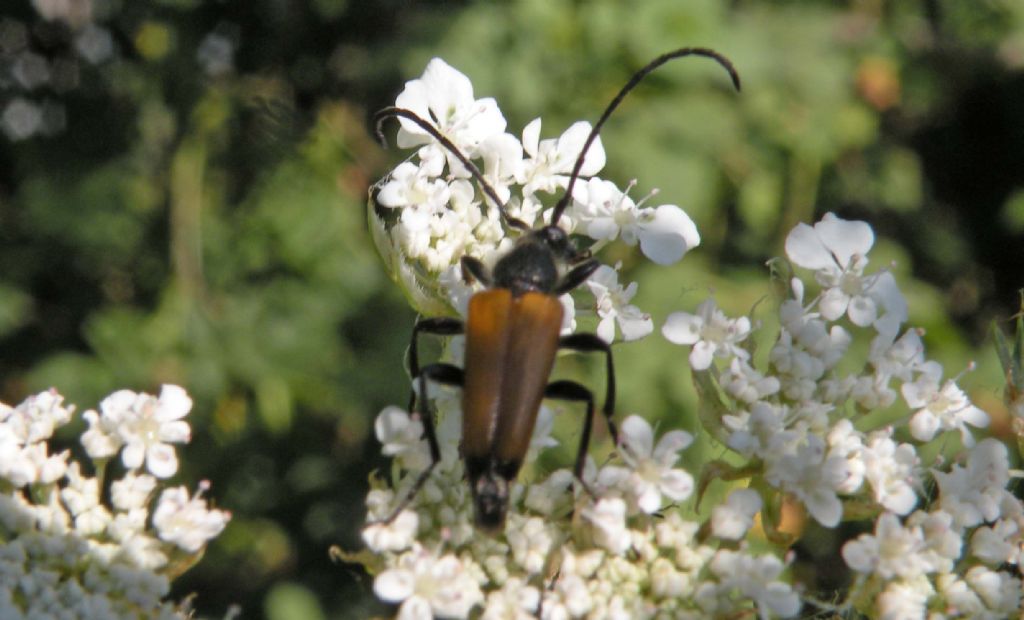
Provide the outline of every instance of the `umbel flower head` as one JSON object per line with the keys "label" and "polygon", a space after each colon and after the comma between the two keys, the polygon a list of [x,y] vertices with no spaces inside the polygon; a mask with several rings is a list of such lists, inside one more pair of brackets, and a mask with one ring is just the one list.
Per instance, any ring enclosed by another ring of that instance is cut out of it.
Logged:
{"label": "umbel flower head", "polygon": [[[39,393],[13,408],[0,402],[0,528],[4,537],[0,555],[0,618],[186,618],[191,614],[186,606],[167,601],[171,581],[200,558],[207,543],[220,534],[231,516],[225,511],[210,508],[201,494],[210,486],[204,481],[195,494],[182,486],[160,488],[160,480],[173,474],[178,462],[173,447],[164,442],[188,441],[188,426],[182,419],[192,406],[184,389],[167,384],[159,397],[125,391],[117,392],[103,401],[100,414],[90,410],[83,415],[91,427],[80,438],[92,461],[80,462],[71,458],[70,451],[50,455],[49,442],[55,430],[71,421],[75,409],[63,405],[63,398],[54,390]],[[103,498],[105,462],[120,451],[125,473],[109,483],[110,501]]]}
{"label": "umbel flower head", "polygon": [[[489,267],[512,246],[513,238],[507,235],[497,205],[487,199],[462,163],[417,124],[401,116],[397,144],[402,147],[419,146],[414,155],[398,166],[371,190],[369,213],[375,242],[393,278],[399,283],[416,309],[430,315],[464,313],[469,291],[463,283],[459,262],[464,255],[478,259]],[[505,131],[507,124],[493,98],[476,99],[469,79],[437,57],[430,61],[422,77],[408,82],[395,104],[434,122],[438,131],[480,169],[484,178],[504,204],[509,216],[535,227],[549,220],[551,207],[566,188],[570,174],[591,129],[590,123],[576,122],[556,138],[541,139],[541,119],[530,122],[519,137]],[[611,182],[596,177],[606,163],[603,145],[598,137],[586,153],[569,208],[557,223],[595,251],[617,237],[639,249],[658,264],[673,264],[701,241],[694,224],[682,209],[674,205],[642,207]],[[604,272],[593,280],[594,306],[603,320],[599,334],[608,339],[614,337],[616,323],[627,340],[640,338],[652,330],[650,317],[626,302],[636,293],[636,284],[619,285],[614,273]]]}
{"label": "umbel flower head", "polygon": [[[550,424],[537,424],[523,475],[512,484],[505,528],[490,536],[476,531],[460,453],[461,401],[448,389],[427,391],[441,457],[417,493],[403,503],[431,459],[420,415],[389,406],[375,425],[385,454],[396,457],[390,475],[372,479],[367,502],[366,552],[356,557],[375,576],[374,592],[403,618],[627,618],[794,617],[818,613],[884,618],[962,617],[1009,618],[1020,614],[1024,507],[1008,488],[1013,477],[1004,445],[973,436],[989,419],[925,352],[922,329],[907,328],[908,306],[889,270],[867,270],[874,234],[869,225],[826,214],[818,224],[796,226],[785,243],[791,276],[766,333],[762,320],[727,312],[728,300],[706,300],[667,316],[661,334],[680,346],[680,381],[689,375],[697,388],[702,432],[660,427],[635,414],[622,419],[618,446],[600,463],[588,457],[578,479],[570,469],[546,471],[533,464],[537,454],[555,444]],[[419,134],[416,154],[378,184],[371,206],[380,249],[418,309],[462,310],[472,290],[459,283],[458,260],[467,254],[492,263],[510,244],[497,213],[479,197],[472,181],[437,143]],[[465,77],[436,59],[423,79],[410,82],[406,90],[422,98],[451,141],[476,161],[514,215],[531,224],[545,219],[543,194],[563,188],[572,145],[579,145],[577,125],[546,145],[532,122],[521,143],[507,133],[493,100],[475,100]],[[648,236],[658,222],[675,221],[676,213],[648,212],[596,175],[605,155],[582,167],[591,176],[574,194],[564,224],[575,235],[593,240],[592,251],[614,238],[636,244],[654,262],[668,262],[700,238],[677,225],[667,240]],[[849,589],[820,596],[788,570],[799,533],[777,531],[784,505],[801,512],[826,530],[859,519],[868,533],[844,542],[841,553],[821,561],[844,563],[853,577]],[[596,295],[601,337],[647,335],[655,322],[629,305],[635,289],[619,285],[611,267],[594,272],[586,286]],[[930,441],[947,448],[945,466],[924,467],[921,449]],[[718,442],[697,454],[683,454],[695,439]],[[461,341],[453,338],[443,358],[457,363]],[[754,339],[771,343],[754,356]],[[463,134],[475,112],[484,119]],[[431,88],[448,89],[434,99]]]}

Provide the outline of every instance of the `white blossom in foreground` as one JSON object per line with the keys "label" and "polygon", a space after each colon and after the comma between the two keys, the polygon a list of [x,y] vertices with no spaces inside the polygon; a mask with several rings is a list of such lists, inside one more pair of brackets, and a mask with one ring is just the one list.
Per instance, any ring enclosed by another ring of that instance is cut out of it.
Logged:
{"label": "white blossom in foreground", "polygon": [[763,502],[758,494],[750,489],[737,489],[730,493],[725,502],[713,508],[711,523],[712,530],[715,535],[723,539],[738,540],[742,539],[753,525],[755,516],[761,511]]}
{"label": "white blossom in foreground", "polygon": [[[661,332],[671,342],[691,347],[674,365],[676,381],[694,381],[699,403],[665,415],[660,425],[615,411],[619,442],[581,455],[579,480],[569,462],[547,472],[537,456],[578,439],[561,436],[546,408],[541,413],[520,476],[511,484],[505,528],[489,536],[477,531],[459,450],[462,412],[458,392],[430,387],[426,399],[436,415],[440,460],[415,496],[410,489],[429,462],[423,419],[392,407],[382,411],[375,426],[385,454],[395,458],[387,476],[374,480],[367,501],[366,551],[351,555],[374,575],[374,591],[402,617],[509,618],[762,618],[822,616],[884,618],[1000,618],[1021,616],[1024,505],[1014,493],[1015,472],[1004,444],[980,436],[989,419],[926,353],[924,330],[907,326],[908,306],[890,270],[866,271],[875,236],[869,225],[826,214],[818,224],[797,226],[787,238],[783,299],[757,317],[731,316],[712,298],[668,315]],[[378,185],[370,206],[379,248],[420,311],[439,299],[444,311],[463,310],[474,289],[464,284],[457,262],[468,254],[491,266],[513,243],[478,186],[444,151],[421,134],[418,153]],[[518,142],[455,75],[437,65],[412,90],[429,103],[424,84],[448,74],[438,100],[450,104],[437,126],[478,164],[511,214],[534,227],[545,221],[590,126],[574,124],[558,138],[540,139],[541,121],[531,122]],[[594,147],[561,224],[592,251],[617,238],[657,263],[672,263],[700,241],[690,219],[670,205],[650,209],[598,175],[605,161],[605,151]],[[636,286],[618,283],[617,269],[602,266],[586,283],[596,303],[584,304],[565,295],[565,330],[575,329],[577,308],[595,308],[598,335],[610,343],[618,330],[626,340],[649,333],[652,323],[630,303]],[[83,522],[99,528],[108,517],[96,509],[95,492],[83,485],[74,492]],[[845,589],[822,592],[814,577],[825,562],[832,576],[848,571]],[[815,549],[810,558],[793,550],[812,527],[820,530],[804,549],[835,538],[834,549]],[[462,338],[452,338],[441,359],[460,364]],[[451,125],[451,118],[472,117],[474,109],[481,119],[470,133]],[[1001,348],[1004,365],[1016,368],[1011,346]],[[685,419],[689,433],[665,423]]]}
{"label": "white blossom in foreground", "polygon": [[673,468],[679,457],[678,453],[692,443],[693,437],[684,431],[669,431],[655,445],[653,430],[649,423],[640,416],[628,416],[621,426],[619,454],[627,466],[622,467],[611,465],[603,468],[598,477],[599,484],[608,487],[615,487],[624,492],[641,511],[652,514],[662,506],[662,495],[672,501],[681,501],[689,497],[694,487],[693,478],[688,472]]}
{"label": "white blossom in foreground", "polygon": [[708,368],[715,357],[727,359],[737,358],[743,360],[747,359],[748,353],[738,345],[750,334],[751,326],[748,318],[729,319],[710,298],[699,306],[696,314],[681,312],[671,313],[662,329],[663,335],[674,344],[693,345],[689,358],[691,367],[695,370],[703,370]]}
{"label": "white blossom in foreground", "polygon": [[636,295],[638,285],[634,282],[624,288],[618,282],[618,275],[616,270],[603,264],[591,276],[586,283],[595,297],[598,315],[601,319],[595,331],[604,341],[610,343],[614,341],[616,323],[622,332],[625,341],[637,340],[653,332],[653,322],[650,316],[628,302]]}
{"label": "white blossom in foreground", "polygon": [[176,454],[171,443],[187,443],[190,439],[190,426],[181,419],[191,410],[192,402],[183,389],[177,386],[164,385],[159,398],[123,389],[107,397],[101,404],[101,414],[91,410],[82,415],[91,426],[81,439],[91,458],[98,459],[111,456],[123,447],[122,458],[125,467],[134,470],[145,464],[151,473],[159,478],[167,478],[176,473],[178,465]]}
{"label": "white blossom in foreground", "polygon": [[459,559],[449,554],[439,558],[419,548],[415,548],[402,555],[396,566],[380,574],[374,581],[374,591],[382,600],[400,604],[398,618],[411,620],[416,619],[428,620],[435,617],[466,617],[470,609],[482,601],[482,594],[473,576]]}
{"label": "white blossom in foreground", "polygon": [[[15,408],[0,403],[0,484],[0,523],[5,533],[0,555],[0,618],[190,618],[188,605],[166,601],[171,581],[199,559],[207,543],[221,533],[231,514],[210,507],[200,494],[209,486],[204,483],[193,497],[182,487],[167,489],[157,498],[158,478],[139,469],[152,458],[149,468],[166,473],[168,463],[178,464],[174,449],[161,441],[188,441],[187,424],[181,420],[192,405],[183,389],[165,385],[160,398],[122,390],[102,401],[103,415],[89,412],[90,429],[80,438],[94,462],[84,466],[64,452],[56,459],[47,456],[53,431],[71,422],[74,409],[63,405],[63,399],[54,389],[32,396]],[[121,450],[134,452],[125,464],[130,469],[111,481],[109,504],[102,494],[104,480],[85,472],[106,471],[97,466]],[[139,436],[147,428],[151,434]]]}

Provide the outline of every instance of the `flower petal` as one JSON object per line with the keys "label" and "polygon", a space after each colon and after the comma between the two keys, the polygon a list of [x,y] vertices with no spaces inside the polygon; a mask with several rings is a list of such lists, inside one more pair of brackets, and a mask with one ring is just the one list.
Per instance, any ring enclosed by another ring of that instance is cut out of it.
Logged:
{"label": "flower petal", "polygon": [[[579,121],[570,126],[558,139],[556,148],[559,154],[570,166],[564,171],[569,172],[577,159],[592,129],[591,123],[584,121]],[[606,155],[599,135],[587,151],[584,161],[579,173],[581,177],[589,177],[594,175],[604,167],[606,162]]]}
{"label": "flower petal", "polygon": [[717,349],[716,345],[707,341],[701,340],[695,344],[689,356],[689,361],[692,369],[699,371],[705,370],[710,367],[714,353]]}
{"label": "flower petal", "polygon": [[[654,326],[653,321],[649,315],[639,312],[621,312],[617,318],[618,324],[623,334],[624,341],[632,341],[637,340],[646,336],[653,332]],[[627,310],[635,307],[629,306]]]}
{"label": "flower petal", "polygon": [[158,417],[161,421],[176,420],[186,416],[190,411],[193,405],[193,401],[188,395],[185,389],[179,386],[165,383],[162,387],[159,397],[160,408]]}
{"label": "flower petal", "polygon": [[125,467],[129,469],[137,469],[143,464],[145,457],[145,448],[143,444],[137,440],[127,443],[122,453],[122,461]]}
{"label": "flower petal", "polygon": [[636,498],[638,507],[646,514],[651,514],[657,511],[661,506],[661,493],[658,487],[652,484],[644,482],[640,482],[635,486]]}
{"label": "flower petal", "polygon": [[915,414],[911,419],[909,423],[911,434],[915,439],[925,442],[932,440],[940,427],[940,420],[927,409],[922,409]]}
{"label": "flower petal", "polygon": [[824,245],[828,248],[838,261],[841,267],[846,268],[854,256],[864,256],[870,251],[874,241],[874,235],[870,225],[862,221],[850,221],[839,218],[832,213],[826,213],[821,220],[813,227]]}
{"label": "flower petal", "polygon": [[598,325],[596,331],[597,336],[601,338],[605,342],[609,344],[613,343],[615,336],[615,318],[613,315],[609,315],[601,320]]}
{"label": "flower petal", "polygon": [[656,208],[652,219],[641,224],[639,232],[640,245],[642,253],[657,264],[668,265],[677,262],[689,250],[700,244],[700,237],[694,222],[682,209],[674,205],[663,205]]}
{"label": "flower petal", "polygon": [[814,228],[800,222],[787,236],[785,244],[785,252],[792,262],[799,266],[811,269],[820,269],[835,267],[835,260],[822,242]]}
{"label": "flower petal", "polygon": [[693,344],[698,341],[704,321],[701,317],[685,312],[675,312],[668,316],[665,323],[662,328],[662,333],[665,338],[671,342],[676,344],[685,345]]}
{"label": "flower petal", "polygon": [[849,305],[848,310],[850,320],[856,325],[860,327],[866,327],[874,323],[877,315],[877,308],[874,300],[869,297],[863,295],[859,295],[852,298]]}
{"label": "flower petal", "polygon": [[658,441],[652,455],[655,460],[662,465],[668,467],[672,466],[678,460],[678,453],[688,447],[693,442],[693,437],[690,433],[680,430],[675,430],[667,433]]}
{"label": "flower petal", "polygon": [[834,287],[828,289],[823,293],[819,302],[819,308],[822,317],[829,321],[834,321],[843,316],[846,312],[851,298],[838,287]]}
{"label": "flower petal", "polygon": [[631,415],[621,424],[619,443],[626,446],[629,453],[646,459],[652,454],[653,446],[653,430],[649,423],[643,418],[637,415]]}
{"label": "flower petal", "polygon": [[178,462],[174,448],[168,444],[158,443],[148,447],[146,458],[147,467],[151,474],[159,478],[167,478],[175,474],[178,469]]}
{"label": "flower petal", "polygon": [[395,603],[403,601],[413,595],[415,584],[415,576],[411,571],[400,569],[391,569],[380,573],[374,580],[373,588],[376,595],[381,599],[387,602]]}
{"label": "flower petal", "polygon": [[694,479],[688,472],[677,469],[672,469],[663,473],[659,482],[659,487],[662,493],[673,501],[681,501],[686,499],[692,494],[694,487]]}
{"label": "flower petal", "polygon": [[532,157],[536,157],[538,152],[541,127],[541,118],[537,118],[527,124],[522,133],[522,145],[525,152]]}

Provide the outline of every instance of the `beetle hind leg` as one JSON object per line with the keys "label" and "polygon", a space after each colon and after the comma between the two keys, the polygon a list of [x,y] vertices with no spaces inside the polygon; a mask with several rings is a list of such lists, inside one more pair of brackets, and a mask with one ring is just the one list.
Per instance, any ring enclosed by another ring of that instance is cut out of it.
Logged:
{"label": "beetle hind leg", "polygon": [[[427,365],[420,369],[417,378],[417,388],[413,393],[414,404],[418,405],[416,412],[419,416],[424,428],[424,437],[428,443],[431,459],[430,463],[418,476],[408,492],[385,519],[376,523],[389,524],[408,506],[418,493],[437,465],[441,460],[441,451],[437,437],[434,417],[427,402],[426,391],[428,379],[443,384],[461,387],[465,378],[462,369],[450,364],[436,363]],[[412,413],[412,404],[409,411]]]}
{"label": "beetle hind leg", "polygon": [[610,345],[595,334],[589,333],[578,333],[564,336],[560,339],[559,348],[582,352],[601,352],[605,354],[606,370],[606,392],[602,412],[614,443],[618,446],[618,437],[617,428],[613,419],[616,397],[616,385],[613,358]]}
{"label": "beetle hind leg", "polygon": [[551,383],[546,387],[544,397],[552,399],[586,403],[587,408],[583,429],[573,470],[575,478],[580,481],[586,492],[592,496],[597,497],[583,477],[583,471],[592,430],[595,408],[593,393],[588,388],[574,381],[560,380]]}

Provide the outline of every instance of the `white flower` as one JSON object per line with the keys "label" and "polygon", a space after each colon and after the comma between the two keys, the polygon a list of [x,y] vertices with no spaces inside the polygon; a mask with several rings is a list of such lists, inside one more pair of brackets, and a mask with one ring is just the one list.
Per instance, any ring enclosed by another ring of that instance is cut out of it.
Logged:
{"label": "white flower", "polygon": [[753,525],[755,515],[762,509],[762,501],[760,495],[752,489],[736,489],[730,493],[724,504],[717,505],[712,509],[711,524],[713,534],[720,538],[731,540],[738,540],[744,537],[746,533]]}
{"label": "white flower", "polygon": [[970,540],[970,546],[972,555],[993,566],[997,567],[1004,563],[1019,564],[1022,551],[1022,534],[1020,526],[1016,521],[1009,519],[1000,519],[991,526],[981,526],[976,529]]}
{"label": "white flower", "polygon": [[886,587],[877,597],[877,607],[880,618],[886,620],[896,620],[924,618],[926,617],[928,599],[935,593],[930,581],[923,575],[911,579],[892,581]]}
{"label": "white flower", "polygon": [[726,358],[735,357],[744,360],[749,359],[749,353],[738,345],[750,334],[751,326],[749,319],[744,316],[737,319],[728,319],[711,298],[699,304],[696,314],[677,312],[670,314],[662,328],[662,333],[670,342],[683,345],[694,345],[689,358],[691,367],[695,370],[705,370],[711,365],[713,357]]}
{"label": "white flower", "polygon": [[18,488],[37,483],[50,484],[63,477],[67,469],[68,451],[50,456],[47,440],[51,438],[55,429],[67,423],[70,419],[73,408],[66,408],[62,406],[63,397],[54,391],[50,390],[29,397],[14,409],[0,402],[0,476]]}
{"label": "white flower", "polygon": [[619,498],[609,497],[599,499],[595,504],[584,509],[581,514],[584,519],[593,525],[595,543],[617,555],[623,555],[632,545],[630,534],[626,526],[626,515],[627,507],[625,501]]}
{"label": "white flower", "polygon": [[378,553],[388,551],[400,551],[412,547],[419,527],[419,519],[417,513],[411,510],[404,510],[388,523],[377,522],[368,524],[362,531],[362,538],[369,549]]}
{"label": "white flower", "polygon": [[1015,614],[1019,614],[1021,610],[1020,603],[1022,594],[1020,578],[1011,575],[1003,571],[995,571],[983,566],[975,566],[968,570],[965,576],[966,581],[978,595],[992,615],[989,617],[1010,617]]}
{"label": "white flower", "polygon": [[894,335],[878,334],[872,341],[869,357],[869,361],[879,374],[887,378],[894,377],[904,382],[912,381],[914,371],[921,369],[925,362],[924,355],[924,345],[921,338],[923,331],[918,329],[909,329],[896,340]]}
{"label": "white flower", "polygon": [[482,620],[530,620],[535,618],[540,602],[540,593],[537,588],[527,585],[521,578],[511,578],[504,583],[501,589],[492,591],[488,594],[484,611],[481,617]]}
{"label": "white flower", "polygon": [[974,446],[969,455],[966,468],[955,464],[948,473],[936,470],[932,472],[940,489],[940,507],[952,515],[962,527],[972,527],[983,522],[993,522],[1001,516],[1004,504],[1011,505],[1016,504],[1006,486],[1009,480],[1009,464],[1005,446],[996,439],[985,439]]}
{"label": "white flower", "polygon": [[835,527],[839,522],[842,515],[842,505],[837,496],[837,490],[848,477],[848,465],[845,458],[826,454],[824,441],[816,435],[808,435],[806,444],[798,447],[795,453],[784,454],[769,463],[766,477],[770,483],[794,494],[806,507],[812,517],[826,527]]}
{"label": "white flower", "polygon": [[128,469],[137,469],[145,463],[151,473],[159,478],[168,478],[177,471],[178,461],[172,443],[187,443],[190,439],[190,428],[187,422],[181,420],[191,409],[192,401],[181,387],[164,384],[159,399],[147,394],[121,390],[107,397],[100,403],[101,415],[89,410],[84,416],[91,426],[81,440],[90,456],[94,458],[105,458],[111,456],[123,446],[122,461]]}
{"label": "white flower", "polygon": [[692,436],[684,431],[671,431],[663,436],[655,446],[653,432],[649,423],[640,416],[632,415],[625,419],[619,431],[619,454],[629,468],[610,466],[603,468],[599,474],[598,483],[607,486],[615,486],[629,493],[641,511],[650,514],[661,508],[662,494],[674,501],[680,501],[689,497],[693,490],[694,481],[689,473],[672,467],[679,458],[678,453],[692,443]]}
{"label": "white flower", "polygon": [[530,575],[534,575],[540,573],[544,567],[550,553],[553,542],[551,534],[548,530],[545,519],[537,517],[524,517],[513,514],[508,516],[509,521],[505,531],[512,559]]}
{"label": "white flower", "polygon": [[452,555],[436,557],[418,546],[399,557],[397,565],[377,575],[374,581],[374,591],[382,600],[393,603],[401,603],[397,617],[403,620],[430,620],[436,616],[450,618],[466,618],[472,608],[484,600],[482,592],[462,561]]}
{"label": "white flower", "polygon": [[779,559],[771,555],[753,556],[741,551],[733,551],[726,549],[720,549],[711,561],[710,568],[719,580],[716,595],[722,597],[729,597],[737,590],[742,597],[753,600],[758,610],[759,617],[766,618],[773,616],[792,617],[798,613],[802,604],[799,596],[790,585],[778,580],[786,566]]}
{"label": "white flower", "polygon": [[[575,122],[557,139],[540,140],[541,118],[536,118],[524,128],[522,135],[522,149],[530,157],[522,162],[522,167],[518,181],[523,187],[523,196],[529,196],[537,192],[553,193],[566,186],[574,165],[592,128],[589,122]],[[593,176],[604,167],[606,160],[600,137],[597,137],[587,152],[579,176],[585,178]]]}
{"label": "white flower", "polygon": [[22,445],[40,442],[51,438],[55,429],[65,425],[70,421],[75,407],[63,407],[63,396],[51,389],[31,396],[15,408],[0,403],[0,423],[17,438]]}
{"label": "white flower", "polygon": [[424,469],[432,462],[427,444],[424,438],[424,432],[423,423],[418,418],[414,418],[401,408],[393,406],[386,406],[377,417],[374,426],[377,439],[383,445],[382,452],[385,456],[394,457],[404,469],[415,471]]}
{"label": "white flower", "polygon": [[816,279],[825,289],[818,304],[823,317],[831,322],[846,314],[855,325],[866,326],[874,322],[877,316],[876,302],[868,293],[872,283],[861,275],[867,263],[866,255],[873,245],[874,235],[869,225],[863,222],[843,220],[828,212],[813,228],[805,224],[798,224],[787,237],[785,244],[786,252],[792,262],[799,266],[815,270]]}
{"label": "white flower", "polygon": [[905,515],[911,512],[917,503],[917,497],[914,487],[917,477],[919,459],[913,446],[907,443],[897,444],[891,439],[891,430],[873,433],[869,438],[861,453],[865,469],[864,476],[872,487],[874,500],[888,510],[898,515]]}
{"label": "white flower", "polygon": [[147,474],[137,474],[128,471],[124,477],[113,482],[111,486],[111,499],[113,507],[122,512],[144,507],[148,504],[150,498],[157,485],[157,479]]}
{"label": "white flower", "polygon": [[779,405],[766,401],[759,401],[754,403],[749,411],[740,411],[735,414],[725,414],[722,419],[724,427],[731,432],[727,440],[727,446],[746,457],[756,456],[762,458],[771,456],[773,448],[790,443],[799,436],[786,430],[789,409],[784,405]]}
{"label": "white flower", "polygon": [[[409,81],[396,100],[396,106],[410,110],[425,120],[433,120],[437,129],[470,157],[474,156],[476,147],[486,138],[504,132],[506,122],[493,98],[474,100],[472,84],[468,78],[439,58],[434,58],[428,64],[421,78]],[[404,118],[399,118],[401,126],[397,136],[398,147],[406,148],[422,144],[433,144],[434,138],[413,122]],[[454,174],[464,174],[462,166],[450,153],[444,151]]]}
{"label": "white flower", "polygon": [[617,269],[622,265],[618,264],[613,268],[602,264],[585,282],[596,300],[597,312],[601,319],[595,333],[609,344],[615,339],[615,324],[618,324],[623,333],[624,340],[629,341],[640,339],[653,331],[653,322],[650,316],[628,302],[636,295],[638,285],[635,281],[624,288],[618,283]]}
{"label": "white flower", "polygon": [[984,428],[989,425],[989,416],[970,402],[965,394],[951,378],[939,387],[939,375],[931,372],[924,372],[915,382],[903,384],[901,391],[909,407],[918,409],[913,415],[910,422],[911,434],[920,441],[929,441],[940,431],[955,430],[959,431],[964,444],[967,448],[974,444],[974,439],[967,425]]}
{"label": "white flower", "polygon": [[[560,510],[567,510],[572,499],[572,490],[575,477],[569,469],[560,469],[551,473],[545,480],[528,485],[525,493],[524,504],[527,508],[543,515],[555,517]],[[596,467],[592,460],[588,457],[587,466]],[[583,479],[587,478],[586,472]]]}
{"label": "white flower", "polygon": [[[523,168],[523,146],[515,136],[507,133],[502,133],[489,136],[480,143],[477,150],[477,154],[484,162],[482,173],[485,179],[501,200],[506,203],[510,200],[511,194],[510,185],[514,185]],[[532,219],[526,224],[533,225]],[[487,206],[496,207],[497,205],[490,204]]]}
{"label": "white flower", "polygon": [[230,519],[230,512],[208,508],[206,500],[202,498],[202,492],[209,488],[209,483],[204,481],[194,497],[190,497],[186,487],[177,487],[163,490],[153,514],[153,524],[162,540],[172,543],[190,553],[196,553],[205,546],[208,541],[219,535]]}
{"label": "white flower", "polygon": [[959,537],[948,527],[951,522],[948,515],[930,515],[918,512],[916,521],[908,519],[908,526],[904,527],[897,516],[888,512],[882,514],[876,522],[875,535],[863,534],[856,539],[848,542],[843,546],[842,555],[848,566],[858,572],[875,574],[886,580],[897,578],[910,579],[926,574],[948,569],[951,565],[949,556],[959,554]]}
{"label": "white flower", "polygon": [[60,491],[61,499],[75,520],[75,528],[78,533],[84,536],[94,536],[102,533],[111,521],[111,514],[100,502],[99,479],[83,476],[80,472],[80,465],[74,461],[67,469],[68,485]]}
{"label": "white flower", "polygon": [[695,225],[689,216],[676,205],[664,205],[657,207],[640,207],[613,183],[602,179],[592,178],[585,184],[577,185],[574,191],[573,219],[585,234],[599,241],[611,241],[618,237],[629,246],[635,246],[639,242],[642,253],[657,264],[668,265],[677,262],[688,251],[699,245],[700,237]]}
{"label": "white flower", "polygon": [[732,359],[728,368],[722,372],[719,383],[728,394],[745,403],[750,404],[777,393],[780,388],[779,378],[760,373],[745,360],[737,357]]}
{"label": "white flower", "polygon": [[377,203],[384,207],[406,209],[426,215],[436,214],[443,211],[451,198],[451,190],[448,183],[441,179],[432,179],[421,173],[421,167],[409,162],[404,162],[396,167],[390,174],[377,193]]}

